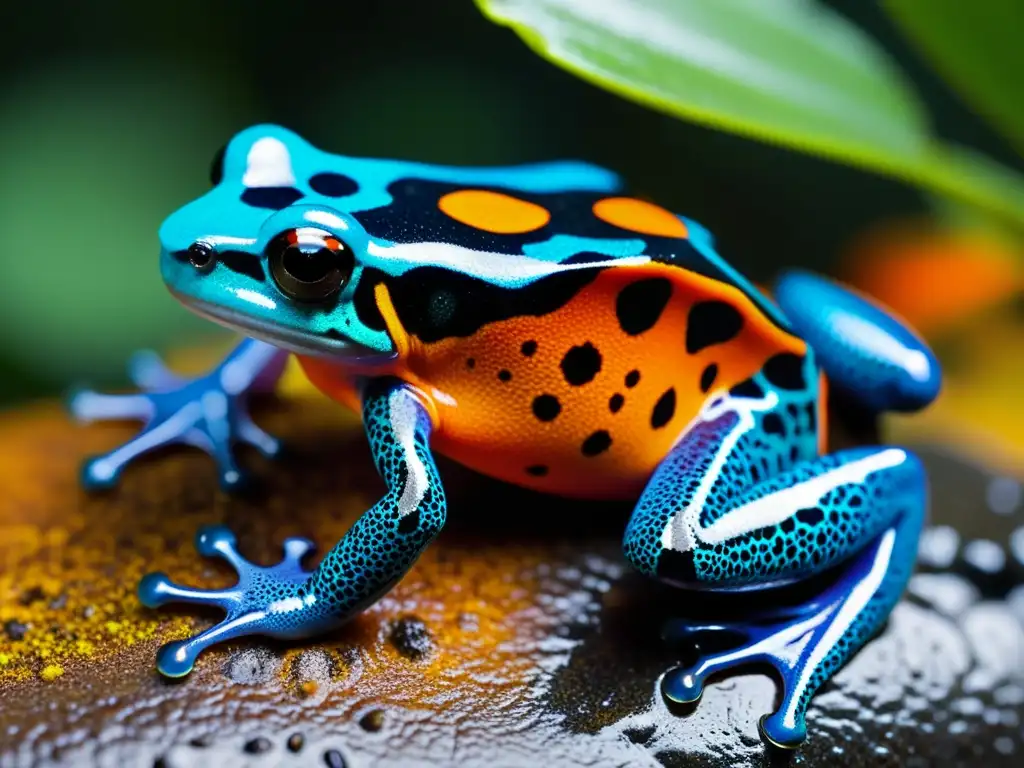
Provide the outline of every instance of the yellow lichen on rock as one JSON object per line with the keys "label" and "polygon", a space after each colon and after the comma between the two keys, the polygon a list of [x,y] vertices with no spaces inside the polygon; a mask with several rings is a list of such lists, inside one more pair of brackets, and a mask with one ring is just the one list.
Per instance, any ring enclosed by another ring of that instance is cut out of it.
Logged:
{"label": "yellow lichen on rock", "polygon": [[[197,632],[212,619],[185,611],[144,609],[136,597],[135,588],[144,573],[159,569],[181,583],[211,588],[230,585],[234,577],[225,564],[200,557],[192,544],[195,531],[205,524],[225,522],[238,533],[241,549],[254,560],[268,565],[281,557],[280,544],[289,535],[311,536],[324,549],[331,547],[383,490],[356,419],[324,398],[267,402],[256,416],[267,428],[287,440],[297,458],[274,465],[247,453],[242,458],[265,485],[259,496],[228,497],[219,491],[213,461],[197,450],[172,450],[128,468],[118,489],[92,496],[78,488],[78,467],[83,457],[108,450],[132,434],[133,426],[76,426],[54,405],[7,415],[0,424],[0,483],[12,492],[0,501],[0,686],[31,678],[55,681],[58,667],[67,680],[98,665],[107,666],[139,643],[147,643],[147,673],[160,644]],[[496,540],[470,548],[442,536],[395,589],[337,635],[282,649],[278,675],[299,699],[327,696],[333,680],[359,676],[361,693],[381,703],[411,704],[429,697],[490,696],[506,688],[521,688],[536,660],[515,651],[523,633],[534,633],[534,602],[544,551]],[[326,655],[331,674],[311,670],[305,652],[313,647]],[[207,652],[198,664],[216,663],[232,650],[230,646]],[[416,643],[394,639],[406,627]]]}
{"label": "yellow lichen on rock", "polygon": [[55,664],[49,664],[42,669],[40,673],[40,678],[47,682],[51,682],[64,674],[64,670],[62,666]]}

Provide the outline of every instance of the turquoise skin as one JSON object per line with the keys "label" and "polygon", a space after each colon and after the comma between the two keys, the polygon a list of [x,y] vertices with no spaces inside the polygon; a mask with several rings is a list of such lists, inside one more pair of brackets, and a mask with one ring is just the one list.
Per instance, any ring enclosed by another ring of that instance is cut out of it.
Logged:
{"label": "turquoise skin", "polygon": [[[764,590],[825,576],[820,594],[798,605],[769,610],[729,627],[680,624],[671,630],[677,636],[727,629],[744,638],[729,651],[706,654],[694,667],[668,671],[661,688],[673,703],[695,703],[708,676],[753,663],[775,666],[784,687],[780,707],[760,723],[766,742],[792,748],[806,737],[805,712],[814,692],[879,629],[907,584],[926,508],[926,479],[919,460],[902,447],[866,447],[819,456],[818,373],[873,412],[919,410],[934,399],[942,382],[938,362],[920,339],[887,313],[840,287],[807,273],[791,272],[778,282],[775,306],[717,254],[709,233],[687,218],[687,246],[619,233],[572,216],[574,196],[615,195],[622,185],[613,173],[577,162],[511,168],[463,169],[342,157],[322,152],[281,127],[258,126],[236,135],[214,167],[214,188],[170,216],[161,228],[161,272],[171,291],[191,309],[249,335],[214,372],[193,381],[180,381],[152,356],[138,358],[131,369],[142,393],[117,397],[82,391],[71,402],[81,419],[140,418],[147,423],[139,437],[84,467],[86,487],[110,487],[134,457],[169,443],[205,448],[217,460],[223,485],[231,490],[245,480],[232,455],[235,445],[247,442],[273,457],[280,445],[251,421],[245,408],[247,392],[273,388],[288,351],[326,357],[362,371],[362,413],[372,453],[388,490],[311,572],[300,566],[310,542],[289,539],[281,565],[265,569],[243,560],[226,528],[203,529],[196,540],[200,553],[225,557],[239,572],[238,585],[213,592],[178,585],[162,574],[149,574],[138,587],[141,602],[154,607],[173,601],[217,605],[227,613],[225,621],[194,637],[162,648],[157,667],[167,676],[187,675],[202,649],[248,633],[294,638],[320,633],[349,619],[390,589],[442,528],[446,514],[445,496],[431,451],[432,423],[421,400],[403,380],[371,373],[400,354],[388,331],[369,319],[361,292],[371,274],[398,284],[421,271],[501,297],[501,312],[523,295],[551,303],[545,287],[579,271],[617,269],[652,259],[726,283],[741,290],[770,322],[808,342],[807,355],[776,354],[756,375],[705,403],[648,481],[625,532],[624,553],[639,571],[689,590]],[[548,208],[570,211],[540,239],[463,231],[438,218],[435,204],[418,209],[396,199],[417,186],[491,187],[524,197],[550,195]],[[487,301],[479,316],[457,319],[470,330],[494,319]],[[308,297],[339,276],[339,263],[346,264],[342,281],[314,302]],[[700,330],[706,336],[722,333],[713,325]],[[291,247],[279,239],[297,231]]]}

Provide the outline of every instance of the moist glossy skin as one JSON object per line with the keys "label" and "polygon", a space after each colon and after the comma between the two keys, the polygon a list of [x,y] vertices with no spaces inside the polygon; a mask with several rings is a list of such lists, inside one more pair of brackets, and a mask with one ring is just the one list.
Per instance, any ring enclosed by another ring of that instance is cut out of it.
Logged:
{"label": "moist glossy skin", "polygon": [[231,441],[249,442],[273,455],[278,445],[246,417],[245,391],[272,384],[286,349],[298,354],[310,379],[324,392],[363,414],[370,446],[389,491],[310,573],[297,563],[308,545],[294,541],[282,566],[263,570],[242,560],[225,529],[200,532],[200,551],[229,558],[240,571],[239,586],[216,594],[183,587],[156,573],[143,580],[139,596],[150,606],[174,600],[220,605],[228,614],[225,622],[193,639],[164,648],[157,664],[166,675],[185,675],[204,646],[245,633],[306,636],[344,621],[388,591],[439,531],[446,515],[443,487],[431,457],[435,450],[493,477],[563,496],[637,499],[624,539],[625,554],[641,572],[689,589],[764,590],[839,568],[842,576],[806,605],[761,615],[741,627],[742,645],[665,676],[663,691],[673,701],[696,701],[706,676],[746,663],[772,663],[785,681],[782,705],[761,724],[765,740],[789,748],[804,739],[803,716],[812,694],[882,623],[909,578],[925,506],[925,479],[917,459],[903,448],[864,448],[823,456],[826,378],[875,411],[921,409],[939,392],[939,367],[929,349],[896,318],[844,289],[802,272],[785,276],[776,287],[777,307],[717,255],[707,232],[694,222],[625,194],[616,175],[586,164],[560,163],[513,168],[465,169],[327,155],[281,127],[259,125],[236,136],[214,162],[214,188],[168,218],[160,230],[162,275],[175,295],[194,310],[264,341],[245,341],[215,372],[194,382],[176,382],[152,360],[135,370],[146,394],[121,397],[82,393],[73,404],[81,416],[139,416],[149,423],[139,439],[86,466],[90,485],[112,484],[129,459],[157,445],[180,441],[206,448],[218,459],[226,486],[240,481]]}

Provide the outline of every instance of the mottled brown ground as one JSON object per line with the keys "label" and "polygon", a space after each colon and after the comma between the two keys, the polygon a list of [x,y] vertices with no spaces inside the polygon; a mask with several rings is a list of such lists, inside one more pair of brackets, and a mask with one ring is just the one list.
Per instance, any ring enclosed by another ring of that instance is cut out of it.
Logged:
{"label": "mottled brown ground", "polygon": [[[193,676],[175,684],[158,678],[152,663],[158,645],[207,625],[211,618],[140,608],[133,592],[142,573],[160,568],[182,583],[213,586],[231,582],[227,566],[196,556],[191,537],[202,523],[224,522],[236,529],[243,553],[264,564],[278,560],[283,537],[305,534],[327,549],[382,489],[355,421],[291,381],[288,402],[272,401],[258,409],[260,423],[289,440],[293,456],[275,467],[248,453],[245,458],[264,484],[248,498],[229,498],[218,492],[210,459],[195,450],[172,451],[132,467],[116,492],[90,497],[77,488],[77,466],[84,455],[117,445],[133,427],[71,425],[56,404],[45,404],[0,416],[0,765],[342,765],[529,765],[762,764],[755,720],[772,705],[772,685],[763,677],[745,676],[710,686],[699,709],[688,718],[670,714],[656,696],[656,677],[679,657],[658,639],[661,622],[695,606],[693,599],[630,575],[617,550],[626,509],[546,499],[480,479],[446,462],[440,467],[450,486],[452,523],[394,592],[346,627],[323,640],[291,645],[252,640],[221,647],[202,656]],[[937,522],[951,527],[953,554],[924,556],[923,569],[883,635],[862,652],[812,707],[805,765],[940,765],[967,758],[989,765],[1014,764],[1024,747],[1020,729],[1024,703],[1021,568],[1007,546],[1021,525],[1021,511],[996,516],[984,508],[988,475],[933,454]],[[971,564],[970,543],[981,538],[1004,551],[1003,567],[988,571]]]}

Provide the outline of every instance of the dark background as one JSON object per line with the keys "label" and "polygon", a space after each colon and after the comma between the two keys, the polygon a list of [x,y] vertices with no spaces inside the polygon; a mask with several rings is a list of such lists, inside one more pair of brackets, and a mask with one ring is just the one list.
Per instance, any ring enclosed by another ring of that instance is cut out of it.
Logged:
{"label": "dark background", "polygon": [[[156,268],[156,231],[163,217],[206,189],[210,158],[233,132],[253,122],[278,121],[332,152],[464,164],[512,163],[557,158],[582,158],[623,172],[637,191],[702,222],[716,234],[722,253],[758,280],[767,280],[783,265],[802,265],[829,272],[849,242],[876,224],[927,211],[928,200],[906,186],[834,164],[685,123],[647,110],[578,80],[531,53],[511,31],[490,24],[469,0],[150,2],[111,1],[82,3],[6,3],[0,16],[0,243],[0,406],[57,392],[78,381],[104,387],[123,385],[123,360],[133,348],[187,345],[219,332],[177,306],[166,294]],[[867,30],[898,60],[926,101],[941,137],[982,149],[1012,167],[1020,162],[928,69],[872,3],[838,0],[828,3]]]}

